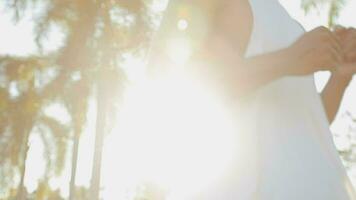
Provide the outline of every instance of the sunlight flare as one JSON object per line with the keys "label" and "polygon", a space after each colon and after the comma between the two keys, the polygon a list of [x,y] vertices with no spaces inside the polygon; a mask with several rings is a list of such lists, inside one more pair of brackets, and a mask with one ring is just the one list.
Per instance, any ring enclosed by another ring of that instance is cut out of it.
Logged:
{"label": "sunlight flare", "polygon": [[128,187],[147,182],[156,184],[167,192],[167,198],[187,198],[198,193],[223,175],[230,166],[236,151],[236,141],[234,137],[234,126],[231,118],[219,99],[198,83],[175,74],[163,80],[148,81],[130,90],[126,97],[125,103],[118,121],[118,126],[114,134],[110,135],[107,141],[106,156],[110,164],[106,164],[107,168],[104,172],[106,191],[105,199],[115,199],[120,196],[118,189],[120,185]]}
{"label": "sunlight flare", "polygon": [[180,19],[177,24],[177,28],[182,31],[186,30],[187,29],[189,25],[187,20],[183,19]]}
{"label": "sunlight flare", "polygon": [[182,66],[186,63],[192,54],[193,51],[191,42],[186,38],[182,37],[180,38],[176,38],[172,39],[168,42],[167,49],[168,55],[175,65]]}

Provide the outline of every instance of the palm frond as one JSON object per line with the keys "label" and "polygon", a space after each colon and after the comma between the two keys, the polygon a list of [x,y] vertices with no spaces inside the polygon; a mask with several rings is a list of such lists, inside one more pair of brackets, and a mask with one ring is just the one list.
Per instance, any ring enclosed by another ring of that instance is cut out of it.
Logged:
{"label": "palm frond", "polygon": [[327,5],[329,6],[328,15],[328,26],[331,27],[335,25],[336,25],[337,18],[339,17],[341,11],[346,4],[347,2],[347,0],[302,0],[301,2],[301,6],[307,14],[308,13],[312,10],[315,9],[320,5]]}

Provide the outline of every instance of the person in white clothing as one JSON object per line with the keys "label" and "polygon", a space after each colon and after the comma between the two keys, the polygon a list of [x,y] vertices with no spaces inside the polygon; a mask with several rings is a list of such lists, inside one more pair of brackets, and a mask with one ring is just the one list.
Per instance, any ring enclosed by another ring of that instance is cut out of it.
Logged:
{"label": "person in white clothing", "polygon": [[[277,0],[186,0],[174,1],[168,6],[173,9],[178,4],[186,3],[199,8],[200,12],[209,13],[209,26],[204,35],[199,34],[199,43],[193,58],[218,63],[217,67],[210,69],[209,77],[222,87],[230,99],[236,102],[241,130],[239,134],[246,136],[246,149],[248,160],[236,167],[238,176],[221,187],[217,187],[202,199],[229,200],[248,200],[252,199],[265,200],[356,200],[353,188],[346,174],[333,142],[329,127],[339,108],[344,92],[356,71],[356,29],[339,27],[333,30],[323,27],[319,27],[307,32],[292,18]],[[332,75],[321,95],[316,91],[313,74],[319,71],[330,71]],[[172,13],[164,19],[162,30],[167,30],[166,24],[180,19]],[[155,55],[159,55],[157,59],[163,59],[158,47],[153,49]],[[190,23],[195,24],[193,16]]]}

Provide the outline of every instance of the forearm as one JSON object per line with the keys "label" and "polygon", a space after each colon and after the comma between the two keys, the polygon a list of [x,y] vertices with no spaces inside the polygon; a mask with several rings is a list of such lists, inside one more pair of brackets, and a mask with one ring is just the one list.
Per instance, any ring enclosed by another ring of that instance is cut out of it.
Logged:
{"label": "forearm", "polygon": [[348,85],[350,80],[344,80],[340,78],[336,75],[332,75],[329,81],[322,92],[321,97],[322,95],[322,99],[327,116],[330,123],[333,121],[339,109],[344,93],[345,90]]}
{"label": "forearm", "polygon": [[292,75],[295,67],[291,66],[297,64],[293,62],[293,55],[288,48],[279,51],[266,54],[252,58],[249,58],[242,61],[241,66],[236,67],[236,73],[237,87],[239,94],[243,95],[253,91],[277,79],[287,76]]}
{"label": "forearm", "polygon": [[[212,73],[209,74],[211,78],[224,86],[233,97],[242,97],[275,80],[293,74],[292,69],[296,69],[293,65],[299,65],[294,62],[293,55],[290,49],[284,49],[279,51],[273,52],[250,58],[241,58],[237,56],[229,56],[225,54],[223,55],[217,53],[213,54],[216,59],[213,63],[215,63],[215,66],[212,65]],[[220,51],[224,53],[229,51]],[[214,56],[209,56],[207,57],[211,58]],[[206,59],[202,59],[208,62]]]}
{"label": "forearm", "polygon": [[334,70],[334,66],[338,65],[341,57],[337,47],[337,43],[326,28],[320,27],[305,34],[290,46],[284,49],[249,58],[243,58],[245,48],[236,48],[234,44],[234,40],[230,39],[224,35],[212,35],[204,47],[202,55],[206,55],[207,59],[203,59],[206,63],[210,59],[214,59],[213,63],[216,63],[212,74],[214,78],[218,79],[224,78],[222,82],[232,92],[234,96],[244,96],[269,83],[285,76],[303,76],[312,74],[317,71],[326,70]]}
{"label": "forearm", "polygon": [[293,49],[290,47],[273,52],[263,54],[252,57],[245,58],[232,46],[224,40],[220,38],[210,38],[209,42],[201,51],[196,53],[192,59],[194,61],[201,61],[202,63],[198,69],[198,74],[206,80],[212,80],[212,85],[217,85],[222,90],[227,90],[226,92],[235,97],[242,97],[271,82],[284,76],[293,75],[293,70],[298,69],[300,64],[298,64],[296,56]]}

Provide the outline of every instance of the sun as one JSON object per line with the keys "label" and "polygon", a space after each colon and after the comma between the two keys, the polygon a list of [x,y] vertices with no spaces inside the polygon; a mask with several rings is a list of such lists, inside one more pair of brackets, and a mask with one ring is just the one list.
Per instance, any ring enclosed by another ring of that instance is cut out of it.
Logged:
{"label": "sun", "polygon": [[125,96],[125,100],[114,133],[108,136],[104,155],[105,168],[103,170],[104,199],[129,199],[127,196],[130,190],[119,190],[125,188],[133,188],[141,183],[147,182],[154,183],[167,192],[167,199],[186,199],[197,194],[220,177],[230,165],[236,151],[235,131],[233,122],[222,102],[205,88],[194,81],[178,73],[174,73],[160,80],[149,80],[131,88]]}
{"label": "sun", "polygon": [[[134,57],[128,57],[127,62],[129,66],[132,79],[134,83],[126,91],[113,133],[107,136],[105,143],[103,158],[103,189],[102,195],[104,200],[133,199],[142,189],[142,184],[148,183],[163,191],[165,200],[183,199],[187,200],[199,194],[215,183],[224,176],[236,158],[239,146],[236,137],[236,125],[231,113],[218,94],[214,93],[210,88],[192,76],[189,72],[189,65],[187,61],[191,58],[193,51],[192,41],[186,36],[181,35],[167,40],[166,50],[172,65],[166,73],[159,78],[151,79],[145,78],[143,62]],[[181,31],[185,31],[189,26],[189,21],[182,19],[177,22],[177,28]]]}

